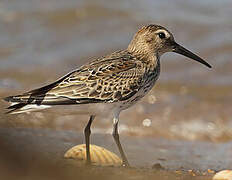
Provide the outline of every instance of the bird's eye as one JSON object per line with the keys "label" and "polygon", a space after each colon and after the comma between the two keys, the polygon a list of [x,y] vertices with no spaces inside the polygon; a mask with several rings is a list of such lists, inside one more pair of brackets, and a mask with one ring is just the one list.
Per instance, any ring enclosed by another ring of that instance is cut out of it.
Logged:
{"label": "bird's eye", "polygon": [[161,32],[159,33],[158,34],[159,38],[162,39],[166,38],[166,37],[165,33]]}

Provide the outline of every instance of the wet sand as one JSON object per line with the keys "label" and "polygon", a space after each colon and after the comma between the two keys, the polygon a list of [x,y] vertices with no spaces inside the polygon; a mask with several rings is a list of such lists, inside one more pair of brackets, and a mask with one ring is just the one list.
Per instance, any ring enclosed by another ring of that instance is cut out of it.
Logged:
{"label": "wet sand", "polygon": [[[78,144],[83,144],[83,135],[70,131],[57,131],[45,129],[5,128],[0,128],[0,157],[1,161],[0,165],[0,169],[6,179],[17,177],[17,179],[22,179],[26,177],[30,179],[51,178],[64,179],[87,179],[95,177],[98,179],[116,179],[120,178],[125,179],[147,179],[151,178],[162,179],[210,179],[213,174],[207,171],[208,169],[215,170],[230,168],[232,164],[231,153],[232,143],[221,143],[217,144],[204,142],[172,141],[160,138],[139,138],[124,136],[120,137],[125,148],[126,153],[133,168],[101,167],[86,167],[83,163],[76,160],[68,159],[63,158],[64,153],[70,148]],[[92,134],[91,139],[92,143],[106,148],[118,154],[117,150],[110,135]],[[156,168],[159,163],[162,168]]]}

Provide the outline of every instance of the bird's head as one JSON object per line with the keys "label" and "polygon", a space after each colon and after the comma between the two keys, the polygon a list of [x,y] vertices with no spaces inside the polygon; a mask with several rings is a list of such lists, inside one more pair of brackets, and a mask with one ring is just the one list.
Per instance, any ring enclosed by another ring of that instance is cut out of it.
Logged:
{"label": "bird's head", "polygon": [[175,42],[173,35],[165,28],[161,26],[152,24],[152,25],[145,26],[143,27],[136,33],[128,47],[128,50],[133,53],[146,55],[148,56],[155,53],[156,55],[160,56],[165,53],[168,52],[174,52],[185,56],[201,63],[205,65],[211,69],[211,65],[210,65],[205,61],[201,58]]}

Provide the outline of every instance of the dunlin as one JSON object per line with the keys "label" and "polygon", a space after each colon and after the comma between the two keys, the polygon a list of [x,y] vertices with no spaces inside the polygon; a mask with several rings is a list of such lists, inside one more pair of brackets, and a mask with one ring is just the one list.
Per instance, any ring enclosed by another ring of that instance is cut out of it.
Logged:
{"label": "dunlin", "polygon": [[56,105],[65,105],[76,104],[84,106],[84,104],[91,108],[89,108],[90,119],[84,131],[85,135],[87,163],[91,163],[91,159],[89,151],[89,147],[90,127],[96,114],[102,113],[102,111],[98,111],[93,107],[100,103],[104,105],[103,111],[111,111],[113,115],[113,136],[119,150],[124,165],[128,166],[129,164],[122,147],[119,139],[118,128],[119,116],[120,112],[132,106],[143,97],[151,90],[159,76],[160,72],[160,56],[167,52],[175,52],[183,55],[201,63],[210,68],[212,67],[207,62],[175,42],[173,35],[165,28],[161,26],[152,24],[141,28],[134,36],[127,49],[115,52],[106,56],[94,60],[69,73],[56,81],[46,86],[18,95],[5,98],[5,100],[13,104],[7,108],[11,110],[7,113],[19,113],[46,108]]}

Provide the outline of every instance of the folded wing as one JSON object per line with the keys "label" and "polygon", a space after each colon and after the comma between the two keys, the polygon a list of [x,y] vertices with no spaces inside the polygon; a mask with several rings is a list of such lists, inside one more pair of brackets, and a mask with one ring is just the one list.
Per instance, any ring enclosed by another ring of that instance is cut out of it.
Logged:
{"label": "folded wing", "polygon": [[113,102],[122,101],[127,99],[134,95],[139,89],[141,85],[143,79],[144,69],[141,62],[137,60],[125,51],[120,51],[114,53],[109,56],[98,59],[86,65],[85,65],[74,71],[69,73],[55,82],[46,86],[25,93],[20,95],[7,97],[5,100],[14,103],[13,105],[9,107],[11,113],[18,110],[24,108],[29,105],[36,105],[38,108],[43,106],[71,104],[83,104],[105,102]]}

